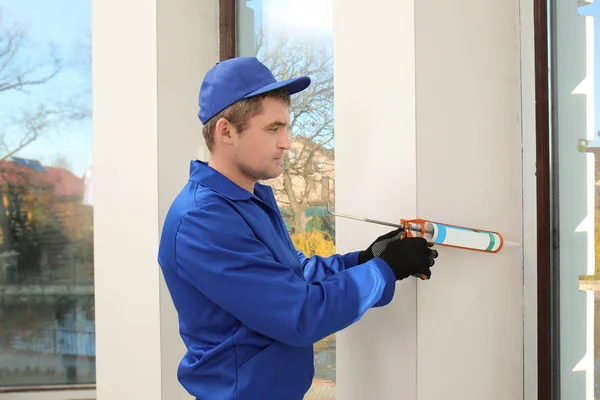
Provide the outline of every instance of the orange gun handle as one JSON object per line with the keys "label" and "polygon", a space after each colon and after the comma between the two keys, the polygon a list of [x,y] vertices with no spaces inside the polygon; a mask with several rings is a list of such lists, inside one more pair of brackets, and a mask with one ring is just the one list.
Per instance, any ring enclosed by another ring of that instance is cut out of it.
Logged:
{"label": "orange gun handle", "polygon": [[423,274],[417,274],[413,275],[413,276],[422,280],[427,280],[428,278]]}

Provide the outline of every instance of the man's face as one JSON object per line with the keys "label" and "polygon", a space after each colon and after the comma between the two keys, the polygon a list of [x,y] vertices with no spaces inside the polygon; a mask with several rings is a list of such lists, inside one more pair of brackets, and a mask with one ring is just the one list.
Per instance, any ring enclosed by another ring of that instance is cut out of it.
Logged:
{"label": "man's face", "polygon": [[282,171],[282,162],[285,150],[290,149],[290,140],[288,134],[290,119],[288,106],[283,100],[272,97],[267,97],[262,100],[262,113],[250,119],[246,130],[238,134],[233,135],[234,161],[240,171],[247,177],[253,180],[265,180],[274,178],[280,175]]}

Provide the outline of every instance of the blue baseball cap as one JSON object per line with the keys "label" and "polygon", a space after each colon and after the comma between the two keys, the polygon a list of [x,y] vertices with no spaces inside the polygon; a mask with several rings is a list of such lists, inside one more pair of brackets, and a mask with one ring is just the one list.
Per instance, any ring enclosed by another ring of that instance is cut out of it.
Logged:
{"label": "blue baseball cap", "polygon": [[199,96],[199,109],[198,116],[203,125],[218,113],[235,102],[273,90],[285,87],[291,95],[300,92],[310,86],[311,80],[308,76],[297,77],[281,81],[277,81],[271,71],[255,57],[238,57],[219,62],[208,71],[201,85]]}

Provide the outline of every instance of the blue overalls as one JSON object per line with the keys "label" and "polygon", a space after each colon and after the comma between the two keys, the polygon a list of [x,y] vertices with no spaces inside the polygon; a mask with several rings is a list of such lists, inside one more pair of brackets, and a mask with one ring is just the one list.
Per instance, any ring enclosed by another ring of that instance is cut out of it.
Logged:
{"label": "blue overalls", "polygon": [[314,375],[313,344],[359,320],[369,308],[385,305],[393,299],[396,278],[389,266],[379,257],[357,266],[358,252],[332,256],[307,258],[294,248],[269,185],[256,184],[254,195],[243,189],[203,162],[192,160],[189,180],[172,204],[165,221],[161,239],[158,259],[179,317],[180,333],[187,349],[178,369],[178,379],[190,394],[201,400],[285,400],[302,399],[310,386]]}

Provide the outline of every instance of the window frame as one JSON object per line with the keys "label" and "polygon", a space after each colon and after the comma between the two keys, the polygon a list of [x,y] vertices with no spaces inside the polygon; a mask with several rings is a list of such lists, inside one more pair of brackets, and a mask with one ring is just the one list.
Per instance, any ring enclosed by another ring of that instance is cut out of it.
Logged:
{"label": "window frame", "polygon": [[549,47],[552,43],[551,32],[553,2],[546,0],[533,0],[534,23],[535,61],[535,84],[536,166],[537,240],[537,325],[538,399],[560,399],[560,344],[558,335],[559,329],[559,282],[557,278],[558,268],[556,257],[558,249],[554,239],[557,232],[553,192],[553,173],[551,167],[555,161],[550,144],[552,140],[552,105],[550,99],[551,84],[549,80],[553,78],[549,71],[551,60]]}
{"label": "window frame", "polygon": [[222,61],[235,57],[236,51],[236,0],[219,0],[219,59]]}
{"label": "window frame", "polygon": [[9,394],[11,399],[20,399],[23,395],[23,400],[30,399],[31,394],[41,396],[46,400],[58,400],[79,399],[85,400],[90,399],[96,399],[96,384],[75,384],[73,385],[49,385],[39,386],[35,385],[27,386],[9,386],[0,388],[0,399]]}

